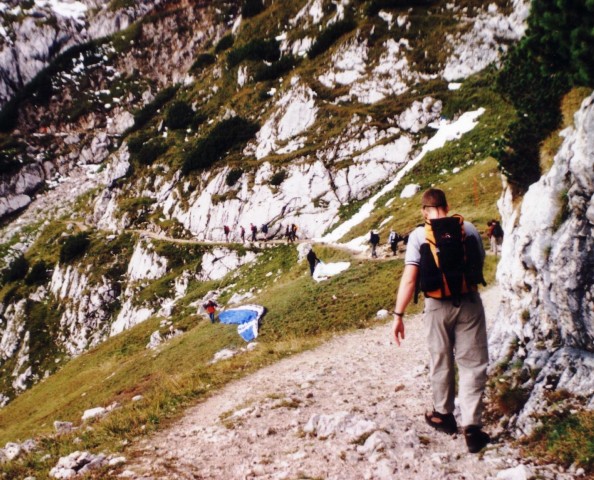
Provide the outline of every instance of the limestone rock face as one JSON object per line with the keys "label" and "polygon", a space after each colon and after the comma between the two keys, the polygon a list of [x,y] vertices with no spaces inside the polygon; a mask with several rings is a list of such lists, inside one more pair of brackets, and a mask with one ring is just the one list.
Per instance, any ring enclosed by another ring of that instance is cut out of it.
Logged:
{"label": "limestone rock face", "polygon": [[45,179],[45,173],[43,167],[38,164],[30,164],[25,166],[14,176],[0,175],[0,218],[6,215],[17,212],[28,205],[31,201],[31,196],[43,183]]}
{"label": "limestone rock face", "polygon": [[502,256],[497,275],[503,291],[503,300],[493,334],[490,340],[492,356],[497,360],[508,359],[510,364],[521,360],[528,379],[520,386],[530,394],[529,399],[517,419],[517,426],[524,432],[529,431],[535,424],[531,416],[539,412],[545,403],[544,393],[551,390],[566,390],[575,395],[584,397],[590,408],[594,408],[594,133],[594,94],[584,101],[574,120],[575,125],[563,131],[564,141],[554,160],[552,169],[528,190],[520,207],[513,209],[510,205],[510,195],[504,195],[500,202],[506,234],[502,249]]}
{"label": "limestone rock face", "polygon": [[[0,13],[4,13],[2,20],[3,27],[0,40],[0,108],[13,97],[16,91],[31,80],[59,54],[71,47],[97,38],[101,38],[128,27],[133,20],[148,11],[154,4],[158,4],[160,0],[135,2],[135,6],[115,11],[107,8],[110,2],[106,0],[85,0],[73,2],[34,2],[32,6],[20,6],[18,1],[8,1]],[[10,10],[4,9],[12,6]]]}

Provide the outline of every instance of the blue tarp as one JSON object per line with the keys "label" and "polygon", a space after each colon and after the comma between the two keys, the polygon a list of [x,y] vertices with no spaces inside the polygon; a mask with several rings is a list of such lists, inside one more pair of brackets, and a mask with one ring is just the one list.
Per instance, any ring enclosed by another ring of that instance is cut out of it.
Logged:
{"label": "blue tarp", "polygon": [[257,338],[258,334],[259,321],[265,310],[261,305],[245,305],[220,312],[218,316],[220,323],[227,324],[238,324],[238,333],[247,343]]}
{"label": "blue tarp", "polygon": [[258,318],[248,322],[240,325],[238,325],[238,332],[241,337],[247,342],[249,342],[257,338],[258,332]]}
{"label": "blue tarp", "polygon": [[260,316],[258,312],[250,309],[234,309],[230,310],[219,312],[219,319],[221,323],[226,324],[243,324],[255,319],[256,319]]}

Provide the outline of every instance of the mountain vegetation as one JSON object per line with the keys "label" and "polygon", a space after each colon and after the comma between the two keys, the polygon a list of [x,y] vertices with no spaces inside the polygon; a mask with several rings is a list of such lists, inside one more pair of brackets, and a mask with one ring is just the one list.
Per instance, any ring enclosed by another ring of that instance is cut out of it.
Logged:
{"label": "mountain vegetation", "polygon": [[[489,47],[506,55],[466,72],[455,60],[456,49],[485,15],[494,23],[510,17],[519,2],[496,0],[487,9],[483,2],[409,1],[376,0],[351,2],[246,0],[240,3],[217,0],[206,6],[198,2],[166,2],[121,30],[61,51],[1,108],[0,118],[0,176],[3,194],[18,206],[2,212],[0,306],[0,442],[37,438],[41,447],[0,466],[4,478],[45,477],[58,458],[76,450],[122,452],[127,445],[178,418],[186,407],[207,397],[231,381],[285,357],[320,344],[334,334],[377,324],[376,311],[391,308],[403,263],[401,257],[374,262],[339,245],[316,244],[316,254],[326,262],[350,261],[350,269],[324,282],[314,284],[295,247],[279,242],[239,243],[236,232],[239,225],[270,223],[271,231],[283,232],[287,223],[298,223],[302,239],[320,238],[352,219],[366,202],[418,155],[425,156],[401,177],[398,187],[380,196],[367,218],[353,225],[339,242],[364,244],[369,230],[408,232],[418,223],[418,193],[407,198],[400,195],[407,184],[421,190],[437,184],[446,190],[452,207],[481,228],[496,217],[503,173],[517,201],[540,178],[559,145],[558,133],[594,86],[593,35],[594,4],[590,1],[532,1],[526,33],[519,42],[510,34]],[[527,454],[594,473],[594,446],[581,438],[594,438],[592,411],[568,409],[564,393],[550,394],[550,404],[562,406],[522,442]],[[214,294],[222,306],[239,297],[267,307],[256,348],[248,351],[232,327],[206,322],[200,304]],[[512,419],[525,406],[530,394],[521,385],[525,371],[510,360],[497,365],[490,390],[493,418]],[[425,149],[438,127],[484,107],[475,128],[433,150]],[[91,428],[54,435],[54,421],[80,422],[83,411],[98,406],[117,406],[106,418],[91,421]],[[50,198],[49,205],[30,217],[21,197]],[[69,175],[76,179],[69,193],[51,197]],[[105,2],[111,13],[134,7],[131,1]],[[495,282],[496,258],[487,257],[487,281]],[[155,350],[146,347],[154,333],[166,340]],[[234,242],[223,242],[222,226],[231,224]],[[233,358],[212,362],[222,349],[235,352]],[[559,226],[569,218],[569,208],[558,219]],[[82,168],[91,171],[87,176],[74,177]],[[446,81],[448,67],[457,72]],[[74,188],[90,179],[82,192]]]}

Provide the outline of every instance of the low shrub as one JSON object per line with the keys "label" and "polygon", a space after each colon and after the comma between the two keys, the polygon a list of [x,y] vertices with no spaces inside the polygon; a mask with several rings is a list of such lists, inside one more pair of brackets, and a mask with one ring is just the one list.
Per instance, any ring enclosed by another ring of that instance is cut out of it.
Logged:
{"label": "low shrub", "polygon": [[148,131],[142,131],[138,133],[129,137],[127,140],[128,151],[132,154],[137,154],[141,149],[145,143],[149,141],[151,137]]}
{"label": "low shrub", "polygon": [[248,18],[253,17],[264,11],[265,8],[262,0],[244,0],[242,5],[241,14],[243,18]]}
{"label": "low shrub", "polygon": [[140,110],[134,114],[134,125],[131,130],[137,130],[144,126],[148,121],[152,119],[157,112],[168,102],[175,96],[179,87],[178,85],[174,85],[165,88],[159,92],[157,94],[154,99]]}
{"label": "low shrub", "polygon": [[236,183],[243,174],[244,173],[242,169],[238,168],[233,168],[235,169],[230,170],[226,177],[225,181],[227,186],[231,187],[236,184]]}
{"label": "low shrub", "polygon": [[287,174],[285,170],[280,170],[276,172],[275,172],[269,181],[270,185],[277,186],[281,185],[287,177]]}
{"label": "low shrub", "polygon": [[594,86],[594,69],[592,65],[590,52],[594,43],[594,6],[584,2],[569,11],[561,2],[536,2],[531,11],[528,20],[529,28],[523,40],[509,53],[498,81],[498,86],[517,110],[519,119],[510,129],[494,154],[500,163],[501,169],[508,177],[516,195],[521,195],[540,175],[539,155],[541,143],[561,125],[561,98],[574,85]]}
{"label": "low shrub", "polygon": [[143,22],[135,22],[125,29],[115,33],[112,36],[112,45],[115,51],[119,54],[129,51],[134,45],[138,45],[138,43],[141,39],[143,31]]}
{"label": "low shrub", "polygon": [[165,125],[169,128],[174,129],[185,129],[192,121],[194,116],[194,112],[191,106],[187,102],[179,100],[172,103],[167,110],[165,117]]}
{"label": "low shrub", "polygon": [[25,146],[11,137],[7,136],[6,138],[0,138],[0,175],[5,174],[12,174],[18,171],[22,165],[21,157],[25,152]]}
{"label": "low shrub", "polygon": [[206,137],[202,138],[185,154],[181,173],[186,174],[194,170],[200,170],[207,169],[220,159],[230,150],[252,139],[259,129],[259,125],[253,122],[244,119],[240,117],[233,117],[233,118],[222,121],[215,126]]}
{"label": "low shrub", "polygon": [[66,237],[60,249],[60,253],[59,257],[61,263],[69,263],[84,254],[91,243],[87,233],[83,232]]}
{"label": "low shrub", "polygon": [[155,200],[149,197],[136,197],[132,198],[126,198],[122,200],[119,204],[120,210],[123,212],[132,213],[136,213],[141,210],[146,210],[150,208],[155,202]]}
{"label": "low shrub", "polygon": [[38,285],[44,283],[48,278],[49,274],[48,270],[48,266],[45,261],[41,260],[35,263],[32,267],[28,274],[25,278],[25,284],[30,285]]}
{"label": "low shrub", "polygon": [[167,151],[168,147],[166,143],[162,142],[160,138],[157,138],[142,145],[139,152],[132,157],[142,165],[149,166],[153,164],[155,160]]}
{"label": "low shrub", "polygon": [[17,281],[25,278],[29,268],[29,264],[25,257],[21,254],[13,260],[7,268],[3,272],[2,278],[5,283]]}
{"label": "low shrub", "polygon": [[234,43],[234,38],[232,34],[225,35],[227,36],[222,37],[216,45],[215,48],[215,53],[220,53],[225,51],[232,47]]}
{"label": "low shrub", "polygon": [[111,0],[108,7],[109,10],[114,12],[116,11],[134,6],[135,2],[134,0]]}
{"label": "low shrub", "polygon": [[148,216],[151,212],[152,207],[155,202],[155,200],[149,197],[136,197],[132,198],[125,198],[118,203],[120,215],[129,214],[134,224],[138,225],[139,224],[147,221]]}
{"label": "low shrub", "polygon": [[[500,92],[515,106],[518,113],[518,120],[512,123],[502,138],[498,143],[493,155],[498,161],[502,171],[508,178],[517,195],[527,191],[528,186],[540,178],[540,146],[546,137],[559,126],[562,118],[560,105],[563,93],[568,89],[567,79],[563,74],[555,75],[545,75],[530,50],[528,42],[524,44],[508,56],[504,68],[497,79],[497,86]],[[528,90],[525,85],[532,85]]]}
{"label": "low shrub", "polygon": [[339,38],[355,29],[357,25],[356,21],[351,18],[345,18],[345,19],[337,22],[329,26],[324,30],[320,34],[308,51],[308,56],[311,60],[315,58],[328,50]]}
{"label": "low shrub", "polygon": [[297,64],[297,60],[293,55],[288,55],[275,62],[270,65],[262,65],[255,71],[254,78],[255,82],[274,80],[292,70]]}
{"label": "low shrub", "polygon": [[228,66],[231,68],[239,64],[245,60],[260,60],[270,62],[275,62],[279,60],[281,54],[280,49],[280,44],[276,39],[272,38],[273,39],[255,39],[240,47],[236,48],[228,53],[227,58]]}
{"label": "low shrub", "polygon": [[207,53],[203,53],[198,55],[196,59],[190,68],[190,72],[194,73],[198,73],[205,68],[215,63],[216,59],[214,55]]}

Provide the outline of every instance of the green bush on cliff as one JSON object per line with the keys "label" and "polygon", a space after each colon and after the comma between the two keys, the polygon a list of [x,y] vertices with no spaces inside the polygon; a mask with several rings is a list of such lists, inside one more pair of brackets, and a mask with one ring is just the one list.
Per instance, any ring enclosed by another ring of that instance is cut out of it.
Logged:
{"label": "green bush on cliff", "polygon": [[208,135],[200,139],[185,155],[182,167],[182,173],[187,174],[194,170],[203,170],[208,168],[223,157],[230,150],[244,144],[254,137],[259,128],[258,124],[239,117],[235,117],[222,121],[213,128]]}

